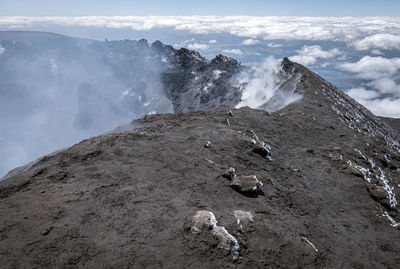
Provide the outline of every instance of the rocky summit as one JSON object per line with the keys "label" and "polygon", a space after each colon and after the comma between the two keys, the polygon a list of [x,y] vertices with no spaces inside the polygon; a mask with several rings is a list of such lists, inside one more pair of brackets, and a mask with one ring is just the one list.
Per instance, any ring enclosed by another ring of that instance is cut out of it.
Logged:
{"label": "rocky summit", "polygon": [[[121,128],[109,133],[85,140],[65,150],[42,158],[31,166],[16,172],[0,184],[0,259],[2,268],[397,268],[400,263],[400,214],[398,202],[400,194],[400,160],[398,136],[390,121],[380,119],[327,81],[300,65],[283,59],[280,89],[293,91],[302,96],[300,100],[271,113],[262,109],[219,107],[213,110],[173,114],[149,115],[132,123],[133,128]],[[178,81],[189,81],[192,73],[214,65],[237,68],[230,60],[222,56],[203,64],[200,56],[181,50],[175,59],[190,66],[184,73],[171,69],[164,77],[167,86]],[[193,100],[193,110],[210,101],[206,95],[197,97],[187,93],[188,82],[182,83],[182,87],[171,87],[170,95],[178,112],[185,112],[184,103]],[[223,85],[215,90],[229,92],[233,89]],[[197,57],[198,66],[193,66],[191,57]],[[272,107],[279,96],[264,106]],[[236,95],[227,95],[234,101]]]}

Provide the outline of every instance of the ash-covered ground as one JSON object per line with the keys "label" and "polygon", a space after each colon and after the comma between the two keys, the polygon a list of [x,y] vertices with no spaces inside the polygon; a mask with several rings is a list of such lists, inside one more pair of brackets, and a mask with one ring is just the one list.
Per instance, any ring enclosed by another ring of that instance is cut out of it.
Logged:
{"label": "ash-covered ground", "polygon": [[303,67],[284,58],[282,68],[291,84],[291,78],[296,78],[296,93],[301,94],[303,99],[273,113],[244,107],[239,109],[221,107],[214,110],[179,114],[151,115],[131,123],[136,129],[122,128],[114,132],[88,139],[54,155],[43,158],[26,171],[0,182],[0,252],[1,266],[7,268],[396,268],[400,262],[400,213],[398,204],[400,163],[399,146],[396,131],[332,85]]}

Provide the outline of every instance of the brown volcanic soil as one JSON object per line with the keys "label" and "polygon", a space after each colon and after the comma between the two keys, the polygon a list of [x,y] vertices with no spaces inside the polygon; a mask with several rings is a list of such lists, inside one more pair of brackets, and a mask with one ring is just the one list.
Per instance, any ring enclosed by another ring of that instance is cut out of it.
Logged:
{"label": "brown volcanic soil", "polygon": [[[382,172],[394,193],[399,198],[399,176],[400,159],[389,128],[372,115],[321,78],[297,65],[287,62],[287,72],[300,72],[303,78],[298,90],[304,94],[302,101],[271,114],[250,108],[232,109],[233,117],[229,115],[229,108],[222,107],[212,111],[187,113],[176,115],[152,115],[136,122],[141,128],[134,130],[94,137],[52,156],[43,158],[28,171],[10,178],[0,183],[0,267],[8,268],[277,268],[396,268],[400,263],[400,229],[394,224],[400,220],[398,205],[389,202],[390,195],[383,191]],[[219,224],[238,240],[241,259],[234,260],[230,252],[220,248],[217,240],[208,230],[196,235],[190,231],[191,217],[199,210],[208,210],[214,213]],[[264,184],[259,195],[247,196],[229,187],[229,180],[222,176],[228,167],[234,167],[238,176],[256,175]],[[272,162],[253,152],[254,133],[263,141],[271,146]],[[234,215],[233,210],[249,211],[253,217],[253,222],[242,223],[241,229]],[[365,176],[347,161],[369,169],[369,174]],[[385,216],[385,212],[391,216],[393,223]],[[207,141],[211,142],[211,147],[204,147]],[[368,168],[371,161],[376,165]]]}

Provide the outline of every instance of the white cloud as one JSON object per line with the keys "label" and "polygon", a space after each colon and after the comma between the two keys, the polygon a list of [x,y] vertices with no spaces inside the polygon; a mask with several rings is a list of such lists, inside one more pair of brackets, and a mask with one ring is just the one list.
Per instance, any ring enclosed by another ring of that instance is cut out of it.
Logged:
{"label": "white cloud", "polygon": [[223,53],[232,54],[241,55],[244,53],[239,49],[226,49],[222,50]]}
{"label": "white cloud", "polygon": [[267,44],[268,47],[273,48],[282,47],[283,45],[282,44],[278,44],[273,42],[271,42]]}
{"label": "white cloud", "polygon": [[376,115],[396,118],[400,118],[400,99],[388,98],[384,98],[386,99],[376,99],[370,100],[360,99],[356,100],[361,103],[363,105],[367,107]]}
{"label": "white cloud", "polygon": [[206,50],[210,47],[206,44],[194,43],[190,44],[187,45],[188,49],[195,50]]}
{"label": "white cloud", "polygon": [[297,55],[295,56],[291,56],[290,59],[292,61],[302,64],[306,66],[311,65],[316,63],[316,58],[312,56],[302,55]]}
{"label": "white cloud", "polygon": [[0,55],[5,51],[5,47],[4,49],[0,43]]}
{"label": "white cloud", "polygon": [[396,98],[391,98],[379,99],[380,94],[375,91],[369,90],[365,90],[367,89],[360,87],[362,88],[356,88],[348,90],[346,93],[353,98],[373,112],[376,115],[389,117],[400,118],[400,99]]}
{"label": "white cloud", "polygon": [[335,56],[342,54],[342,52],[335,48],[331,50],[327,51],[322,50],[321,46],[317,45],[314,45],[310,46],[303,46],[303,49],[296,51],[300,54],[293,56],[290,57],[290,60],[300,63],[304,65],[310,65],[315,64],[318,58],[327,59],[332,58]]}
{"label": "white cloud", "polygon": [[217,43],[217,40],[209,40],[209,43],[212,44]]}
{"label": "white cloud", "polygon": [[[129,28],[142,31],[158,28],[170,28],[199,34],[212,33],[228,33],[237,36],[254,39],[275,40],[279,39],[290,40],[329,40],[351,42],[359,41],[358,45],[361,49],[372,44],[381,44],[374,39],[380,38],[391,43],[390,47],[395,46],[396,37],[400,36],[400,19],[396,17],[280,17],[276,16],[270,17],[240,16],[116,16],[112,17],[96,16],[74,17],[0,17],[0,28],[25,28],[54,25],[117,28]],[[378,34],[387,35],[382,37]]]}
{"label": "white cloud", "polygon": [[353,98],[357,100],[368,100],[377,98],[380,95],[376,92],[371,90],[366,90],[365,88],[361,87],[359,88],[353,88],[347,91],[346,93]]}
{"label": "white cloud", "polygon": [[372,49],[374,50],[371,50],[371,54],[378,55],[383,55],[383,54],[380,50],[376,49]]}
{"label": "white cloud", "polygon": [[398,97],[400,96],[400,85],[397,85],[395,81],[393,79],[387,78],[380,78],[382,79],[375,80],[367,84],[370,86],[374,88],[383,94],[391,94]]}
{"label": "white cloud", "polygon": [[356,48],[354,49],[361,50],[378,49],[391,50],[400,49],[400,35],[397,35],[382,33],[378,34],[377,34],[365,37],[364,39],[353,42],[352,45]]}
{"label": "white cloud", "polygon": [[242,44],[247,46],[251,45],[255,45],[259,43],[259,40],[253,39],[247,39],[243,41]]}
{"label": "white cloud", "polygon": [[400,58],[392,58],[374,57],[366,56],[362,58],[357,62],[353,63],[344,63],[340,65],[340,69],[354,73],[358,73],[357,75],[359,78],[372,80],[387,77],[389,77],[395,73],[400,69]]}

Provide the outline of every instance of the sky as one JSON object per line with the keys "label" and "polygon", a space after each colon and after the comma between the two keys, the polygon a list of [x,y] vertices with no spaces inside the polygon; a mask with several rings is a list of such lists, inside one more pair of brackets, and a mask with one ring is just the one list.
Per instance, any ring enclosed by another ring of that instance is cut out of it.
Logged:
{"label": "sky", "polygon": [[89,15],[104,16],[125,16],[132,15],[136,16],[153,15],[241,15],[264,16],[399,16],[400,6],[399,0],[310,0],[217,0],[188,1],[186,0],[158,0],[154,1],[132,0],[116,0],[112,1],[98,0],[71,0],[67,1],[51,0],[17,0],[13,1],[7,0],[0,0],[0,16],[85,16]]}

